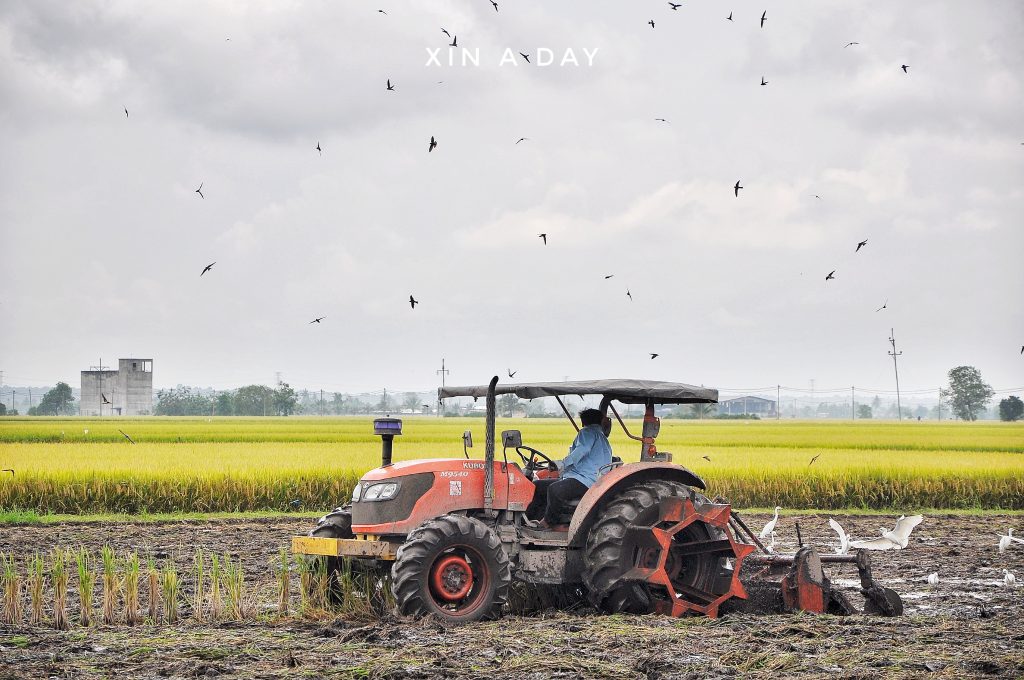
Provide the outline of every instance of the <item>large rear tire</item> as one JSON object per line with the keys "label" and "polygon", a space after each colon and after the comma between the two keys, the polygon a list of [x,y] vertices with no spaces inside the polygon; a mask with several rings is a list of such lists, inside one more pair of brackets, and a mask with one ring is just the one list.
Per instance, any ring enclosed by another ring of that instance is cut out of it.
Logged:
{"label": "large rear tire", "polygon": [[392,588],[398,611],[404,615],[416,617],[434,615],[448,623],[463,623],[499,617],[508,599],[511,576],[509,559],[496,533],[481,521],[460,515],[446,515],[425,523],[413,531],[399,548],[392,569]]}
{"label": "large rear tire", "polygon": [[[655,592],[647,583],[622,580],[622,576],[634,567],[653,566],[648,562],[657,555],[647,554],[651,549],[632,543],[626,529],[633,527],[650,527],[657,523],[661,498],[688,497],[697,505],[708,503],[707,498],[678,482],[648,481],[617,492],[607,503],[588,535],[585,549],[583,578],[591,603],[606,612],[645,614],[655,611],[655,599],[667,594]],[[671,553],[668,567],[673,579],[689,587],[707,591],[712,590],[719,572],[721,558],[711,554],[689,556],[672,563]],[[700,541],[724,538],[724,533],[702,522],[695,522],[678,535],[679,540]]]}

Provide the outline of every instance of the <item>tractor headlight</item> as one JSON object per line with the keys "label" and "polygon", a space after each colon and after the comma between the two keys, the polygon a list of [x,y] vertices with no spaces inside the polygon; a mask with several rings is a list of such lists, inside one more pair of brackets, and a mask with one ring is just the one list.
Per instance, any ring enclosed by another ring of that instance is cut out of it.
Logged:
{"label": "tractor headlight", "polygon": [[352,502],[358,502],[361,497],[362,488],[362,484],[357,482],[357,483],[353,489],[351,498]]}
{"label": "tractor headlight", "polygon": [[399,489],[399,484],[396,482],[385,482],[382,483],[367,485],[362,494],[361,500],[366,501],[380,501],[389,500],[395,497]]}

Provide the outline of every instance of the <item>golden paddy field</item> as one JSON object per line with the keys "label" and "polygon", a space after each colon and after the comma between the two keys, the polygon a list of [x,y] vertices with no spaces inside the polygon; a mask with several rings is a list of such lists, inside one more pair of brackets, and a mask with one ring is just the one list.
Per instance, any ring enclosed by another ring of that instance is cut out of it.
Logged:
{"label": "golden paddy field", "polygon": [[[0,475],[0,511],[26,510],[57,513],[144,512],[192,512],[288,510],[297,499],[305,510],[327,509],[343,501],[360,475],[380,463],[380,439],[373,436],[371,418],[153,418],[123,419],[69,418],[0,418],[0,467],[16,471]],[[893,508],[1024,509],[1024,425],[1001,423],[937,423],[870,421],[663,421],[658,446],[706,480],[709,495],[727,497],[736,507],[841,508]],[[462,456],[461,432],[471,429],[476,445],[469,455],[483,457],[484,420],[410,417],[395,444],[395,459]],[[554,457],[563,457],[575,431],[564,419],[498,419],[498,429],[521,429],[525,443]],[[616,454],[628,461],[638,459],[639,444],[626,438],[616,425],[611,441]],[[137,444],[130,444],[118,430],[129,434]],[[629,423],[638,432],[639,421]]]}

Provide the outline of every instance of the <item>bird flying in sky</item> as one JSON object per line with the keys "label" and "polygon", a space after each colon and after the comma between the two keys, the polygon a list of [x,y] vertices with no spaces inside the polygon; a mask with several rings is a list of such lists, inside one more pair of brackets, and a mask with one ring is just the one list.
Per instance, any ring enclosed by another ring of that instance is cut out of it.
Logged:
{"label": "bird flying in sky", "polygon": [[449,45],[451,47],[457,47],[457,33],[453,38],[452,44],[451,42]]}
{"label": "bird flying in sky", "polygon": [[734,191],[735,197],[738,197],[738,191],[745,188],[741,186],[740,181],[741,180],[737,180],[737,181],[734,186]]}
{"label": "bird flying in sky", "polygon": [[627,289],[626,294],[626,295],[632,302],[632,298],[631,293],[629,289]]}
{"label": "bird flying in sky", "polygon": [[518,371],[512,371],[511,369],[507,369],[508,375],[509,378],[513,378],[517,372]]}
{"label": "bird flying in sky", "polygon": [[761,19],[760,20],[760,26],[762,29],[766,20],[766,10],[765,10],[762,15]]}
{"label": "bird flying in sky", "polygon": [[319,140],[315,148],[318,152],[318,154],[322,155],[322,149],[320,145]]}
{"label": "bird flying in sky", "polygon": [[520,52],[519,55],[525,59],[527,63],[531,63],[529,55],[524,53]]}
{"label": "bird flying in sky", "polygon": [[845,46],[844,44],[844,49],[854,45],[859,45],[859,43],[857,42],[848,42]]}
{"label": "bird flying in sky", "polygon": [[395,90],[394,86],[390,83],[390,79],[387,79],[386,87],[387,91],[395,91]]}
{"label": "bird flying in sky", "polygon": [[825,278],[826,281],[835,279],[834,275],[836,270],[832,270]]}
{"label": "bird flying in sky", "polygon": [[125,106],[124,110],[126,115],[126,119],[129,116],[127,108]]}
{"label": "bird flying in sky", "polygon": [[727,20],[732,21],[733,21],[733,14],[731,11],[730,13],[726,18]]}
{"label": "bird flying in sky", "polygon": [[413,295],[409,295],[409,301],[412,309],[415,309],[416,304],[420,303],[419,302],[419,301],[414,299]]}
{"label": "bird flying in sky", "polygon": [[859,242],[858,241],[855,253],[859,251],[861,248],[866,246],[868,242],[868,238],[864,240]]}
{"label": "bird flying in sky", "polygon": [[887,308],[887,299],[885,302],[880,308],[876,309],[876,313],[883,310]]}
{"label": "bird flying in sky", "polygon": [[653,19],[652,19],[647,22],[652,28],[652,30],[655,26],[655,23]]}
{"label": "bird flying in sky", "polygon": [[202,277],[203,275],[212,269],[212,268],[216,263],[217,262],[212,262],[203,268],[203,269],[200,276]]}
{"label": "bird flying in sky", "polygon": [[542,239],[545,246],[546,244],[547,246],[547,234],[545,233],[540,233],[542,234],[538,234],[538,237]]}
{"label": "bird flying in sky", "polygon": [[205,198],[201,191],[202,187],[203,187],[203,183],[201,182],[200,186],[194,191],[194,193],[198,193],[201,197],[201,198]]}
{"label": "bird flying in sky", "polygon": [[702,458],[709,462],[711,462],[711,460],[709,456],[705,455],[703,455]]}
{"label": "bird flying in sky", "polygon": [[905,65],[901,65],[902,70],[906,73],[910,73],[908,71],[909,65],[903,64]]}
{"label": "bird flying in sky", "polygon": [[813,456],[808,465],[809,466],[813,464],[820,456],[821,454],[819,453],[814,456]]}
{"label": "bird flying in sky", "polygon": [[326,318],[327,317],[318,317],[309,322],[309,324],[317,323],[317,324],[321,323],[322,320]]}
{"label": "bird flying in sky", "polygon": [[655,121],[666,123],[670,122],[667,119],[661,118],[655,118]]}
{"label": "bird flying in sky", "polygon": [[522,137],[517,140],[516,144],[518,144],[523,141],[529,141],[529,138]]}
{"label": "bird flying in sky", "polygon": [[445,29],[442,27],[441,29],[442,33],[443,33],[450,38],[452,37],[450,33]]}
{"label": "bird flying in sky", "polygon": [[132,444],[136,444],[130,436],[119,429],[118,431]]}
{"label": "bird flying in sky", "polygon": [[101,397],[103,405],[104,404],[109,404],[113,403],[104,395],[106,394],[101,393]]}
{"label": "bird flying in sky", "polygon": [[676,3],[668,2],[672,10],[678,10],[678,9],[681,5],[681,3]]}
{"label": "bird flying in sky", "polygon": [[768,81],[765,80],[764,76],[762,76],[761,81],[761,86],[764,86],[768,84]]}
{"label": "bird flying in sky", "polygon": [[606,280],[611,278],[615,275],[614,274],[612,275],[608,275],[604,276],[605,281]]}
{"label": "bird flying in sky", "polygon": [[494,0],[490,0],[492,5],[493,5],[495,11],[498,12],[498,3]]}
{"label": "bird flying in sky", "polygon": [[650,353],[650,355],[651,361],[659,356],[659,353]]}
{"label": "bird flying in sky", "polygon": [[428,152],[432,152],[437,145],[437,143],[433,135],[430,140],[428,148]]}

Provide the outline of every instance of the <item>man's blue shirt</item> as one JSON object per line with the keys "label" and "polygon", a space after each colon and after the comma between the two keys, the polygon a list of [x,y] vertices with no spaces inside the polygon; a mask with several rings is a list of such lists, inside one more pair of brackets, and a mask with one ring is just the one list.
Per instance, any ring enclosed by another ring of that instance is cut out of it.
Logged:
{"label": "man's blue shirt", "polygon": [[584,426],[579,432],[570,448],[567,456],[562,462],[562,478],[570,478],[575,479],[590,488],[598,480],[600,467],[611,464],[612,452],[610,444],[599,424]]}

